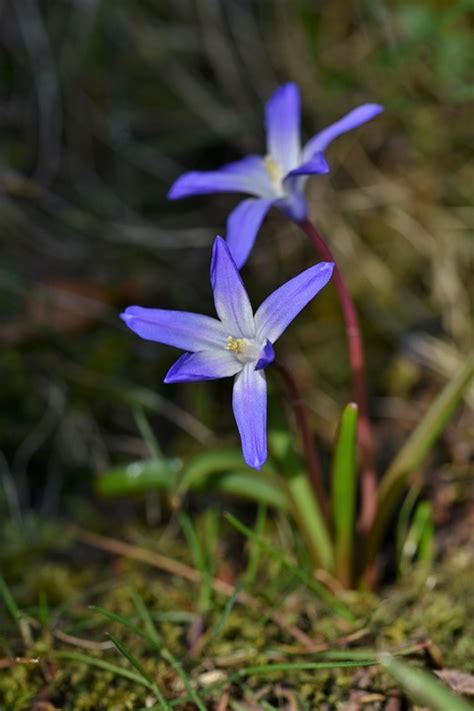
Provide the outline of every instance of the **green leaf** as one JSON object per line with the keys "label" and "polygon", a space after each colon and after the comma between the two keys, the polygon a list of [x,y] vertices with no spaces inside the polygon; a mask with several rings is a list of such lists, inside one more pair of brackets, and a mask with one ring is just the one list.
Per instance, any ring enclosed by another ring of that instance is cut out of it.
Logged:
{"label": "green leaf", "polygon": [[289,507],[315,565],[320,566],[328,570],[332,570],[334,559],[332,545],[322,512],[315,498],[306,473],[299,457],[293,447],[290,435],[287,431],[279,429],[269,431],[269,442],[276,466],[285,475],[281,477],[282,484],[287,495]]}
{"label": "green leaf", "polygon": [[331,508],[333,520],[334,532],[335,571],[337,576],[345,586],[350,587],[352,580],[353,548],[355,511],[357,494],[357,429],[358,409],[356,404],[350,402],[344,410],[341,419],[335,448],[332,471]]}
{"label": "green leaf", "polygon": [[269,478],[261,472],[249,471],[233,471],[219,475],[212,481],[212,489],[224,494],[253,500],[272,507],[284,510],[288,508],[288,501],[274,477]]}
{"label": "green leaf", "polygon": [[421,421],[409,437],[390,466],[381,482],[378,496],[379,504],[374,525],[368,540],[367,563],[371,563],[376,555],[387,524],[403,493],[410,475],[420,467],[435,441],[447,424],[466,393],[474,377],[474,350],[437,397]]}
{"label": "green leaf", "polygon": [[227,495],[254,500],[279,509],[287,508],[287,500],[279,489],[276,478],[269,473],[269,467],[257,474],[253,469],[244,469],[241,451],[214,451],[199,455],[189,460],[184,467],[180,459],[147,459],[133,462],[126,466],[113,469],[100,475],[96,484],[97,492],[104,496],[122,496],[155,490],[175,491],[181,498],[189,489],[198,490],[209,488]]}
{"label": "green leaf", "polygon": [[421,563],[429,563],[433,560],[434,537],[434,527],[432,509],[430,502],[426,501],[420,501],[415,511],[414,519],[407,538],[408,543],[417,554],[417,560]]}
{"label": "green leaf", "polygon": [[123,496],[153,490],[169,490],[173,484],[181,467],[181,462],[177,459],[153,459],[135,461],[127,465],[110,470],[100,475],[97,481],[96,486],[98,493],[104,496]]}
{"label": "green leaf", "polygon": [[[187,460],[184,466],[175,492],[178,496],[182,496],[191,488],[196,489],[205,488],[211,478],[218,474],[225,473],[231,471],[245,471],[245,466],[242,456],[242,452],[238,449],[227,449],[223,450],[214,450],[201,453]],[[252,474],[255,478],[269,475],[271,472],[271,466],[267,463],[262,469],[259,475],[256,475],[253,469],[248,469],[249,474]]]}
{"label": "green leaf", "polygon": [[433,675],[425,671],[410,666],[393,658],[389,655],[380,655],[379,660],[382,665],[393,677],[405,692],[417,702],[429,707],[430,711],[468,711],[471,707],[457,695],[451,692],[449,688],[436,679]]}

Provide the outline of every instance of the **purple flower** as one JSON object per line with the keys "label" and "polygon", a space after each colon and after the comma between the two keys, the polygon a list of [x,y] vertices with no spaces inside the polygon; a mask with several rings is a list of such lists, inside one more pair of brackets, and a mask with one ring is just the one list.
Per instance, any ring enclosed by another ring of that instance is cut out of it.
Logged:
{"label": "purple flower", "polygon": [[211,265],[211,280],[218,319],[194,313],[130,306],[121,316],[127,326],[141,337],[188,351],[176,361],[165,377],[165,383],[186,382],[236,376],[233,389],[233,410],[241,438],[244,459],[249,466],[260,469],[267,457],[266,416],[266,382],[264,370],[274,359],[273,345],[289,324],[330,279],[334,263],[320,263],[306,270],[279,288],[266,299],[254,314],[245,288],[236,265],[224,240],[218,236],[214,244]]}
{"label": "purple flower", "polygon": [[252,197],[241,202],[229,216],[227,226],[227,242],[237,266],[241,268],[247,259],[255,240],[256,235],[267,212],[273,204],[278,207],[293,220],[300,221],[307,217],[307,205],[304,193],[304,186],[309,175],[327,173],[329,169],[324,156],[325,149],[338,136],[368,121],[384,110],[380,104],[363,104],[350,112],[338,121],[319,132],[302,147],[300,136],[300,96],[297,84],[287,83],[279,88],[271,97],[265,106],[265,122],[267,138],[267,156],[251,155],[214,171],[184,173],[172,186],[167,197],[177,199],[193,195],[220,192],[234,192],[249,193]]}

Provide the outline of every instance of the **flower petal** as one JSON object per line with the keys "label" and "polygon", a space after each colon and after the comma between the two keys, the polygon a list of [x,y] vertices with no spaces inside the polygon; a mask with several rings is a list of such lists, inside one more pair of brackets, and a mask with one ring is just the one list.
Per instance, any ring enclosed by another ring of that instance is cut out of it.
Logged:
{"label": "flower petal", "polygon": [[257,338],[266,338],[274,343],[290,323],[309,302],[328,282],[332,274],[334,264],[330,262],[322,262],[306,270],[283,285],[269,296],[261,305],[254,316],[257,327]]}
{"label": "flower petal", "polygon": [[132,306],[127,308],[121,317],[128,327],[143,338],[190,351],[197,351],[215,348],[225,348],[227,335],[220,321],[205,315],[179,311],[145,308],[137,306]]}
{"label": "flower petal", "polygon": [[271,194],[271,184],[261,156],[251,155],[237,161],[226,165],[215,171],[195,171],[186,173],[179,177],[168,192],[168,199],[178,199],[193,195],[223,192],[240,192],[254,194],[258,196]]}
{"label": "flower petal", "polygon": [[276,163],[282,167],[285,174],[296,167],[300,161],[301,146],[300,135],[300,96],[298,86],[293,83],[287,83],[277,89],[267,102],[265,109],[265,120],[267,135],[267,151]]}
{"label": "flower petal", "polygon": [[187,382],[198,381],[228,377],[236,374],[242,369],[242,365],[232,353],[224,349],[203,351],[195,353],[185,353],[175,362],[168,372],[164,380],[165,383]]}
{"label": "flower petal", "polygon": [[273,346],[271,342],[267,338],[261,351],[259,359],[255,366],[255,370],[263,369],[273,362],[275,358],[275,354]]}
{"label": "flower petal", "polygon": [[305,146],[303,152],[303,159],[305,162],[311,159],[315,153],[323,152],[330,143],[336,138],[342,134],[349,131],[370,120],[383,111],[383,107],[379,104],[363,104],[353,110],[337,121],[316,134]]}
{"label": "flower petal", "polygon": [[229,249],[222,237],[217,237],[214,243],[211,264],[211,282],[214,293],[214,300],[217,313],[229,335],[235,337],[247,337],[252,338],[255,334],[255,323],[249,298]]}
{"label": "flower petal", "polygon": [[329,172],[329,167],[327,161],[322,153],[316,153],[311,159],[303,163],[298,167],[289,172],[285,178],[285,180],[291,179],[292,176],[316,174],[325,174]]}
{"label": "flower petal", "polygon": [[235,380],[233,391],[233,411],[240,434],[243,454],[244,459],[249,466],[259,470],[266,460],[267,456],[267,395],[265,374],[262,370],[255,370],[253,364],[247,364]]}
{"label": "flower petal", "polygon": [[308,212],[308,207],[306,198],[302,190],[303,186],[300,183],[306,181],[305,175],[301,177],[294,177],[290,179],[295,182],[291,190],[286,193],[285,197],[278,200],[275,204],[288,218],[296,222],[304,220],[307,216]]}
{"label": "flower petal", "polygon": [[249,198],[240,203],[230,214],[227,223],[227,234],[226,241],[232,256],[238,268],[241,269],[248,257],[252,248],[258,231],[266,214],[275,200],[269,199],[261,199]]}

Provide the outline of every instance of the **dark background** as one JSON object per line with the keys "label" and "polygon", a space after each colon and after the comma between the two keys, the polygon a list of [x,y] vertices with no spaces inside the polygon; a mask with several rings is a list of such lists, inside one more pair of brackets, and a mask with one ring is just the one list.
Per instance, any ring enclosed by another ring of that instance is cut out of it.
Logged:
{"label": "dark background", "polygon": [[[95,477],[115,465],[148,455],[132,413],[142,406],[166,455],[182,457],[213,445],[238,444],[230,406],[230,381],[164,386],[161,380],[176,355],[173,349],[141,341],[124,327],[117,314],[131,303],[213,313],[208,276],[210,248],[238,197],[221,194],[168,203],[166,193],[174,179],[185,170],[214,168],[247,152],[263,152],[263,103],[280,83],[293,79],[302,87],[304,137],[308,137],[362,102],[381,102],[387,107],[381,117],[336,141],[328,151],[331,175],[312,178],[308,186],[311,214],[330,243],[349,282],[359,310],[367,348],[371,408],[376,422],[380,464],[385,463],[459,364],[470,343],[473,256],[469,200],[474,176],[468,153],[472,122],[472,37],[467,2],[344,2],[213,0],[188,1],[0,0],[0,472],[0,509],[6,519],[31,511],[81,518],[92,500]],[[343,329],[335,293],[329,286],[282,337],[278,350],[304,386],[323,451],[328,452],[349,388]],[[255,307],[274,288],[316,260],[307,239],[277,211],[270,212],[243,275]],[[438,444],[438,461],[465,462],[469,455],[470,420],[463,416]],[[132,504],[118,501],[112,507],[114,518],[130,514]]]}

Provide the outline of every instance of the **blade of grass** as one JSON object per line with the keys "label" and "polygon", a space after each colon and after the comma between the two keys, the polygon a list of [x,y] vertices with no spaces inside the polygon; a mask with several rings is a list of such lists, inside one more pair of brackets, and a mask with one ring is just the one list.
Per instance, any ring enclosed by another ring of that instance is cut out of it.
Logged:
{"label": "blade of grass", "polygon": [[415,511],[414,519],[407,538],[407,542],[416,553],[417,560],[418,562],[427,564],[431,562],[433,558],[434,532],[434,528],[432,510],[431,504],[427,501],[420,501]]}
{"label": "blade of grass", "polygon": [[469,711],[470,705],[458,696],[450,691],[448,687],[443,684],[431,674],[425,671],[408,665],[395,659],[389,655],[380,655],[379,660],[382,665],[391,675],[404,691],[417,702],[429,707],[433,711]]}
{"label": "blade of grass", "polygon": [[4,579],[0,575],[0,595],[3,599],[6,608],[13,620],[18,624],[23,616],[23,614],[17,605]]}
{"label": "blade of grass", "polygon": [[238,584],[235,589],[233,594],[227,601],[222,615],[220,619],[216,625],[213,633],[213,637],[218,637],[221,633],[234,606],[237,600],[238,595],[243,587],[243,584]]}
{"label": "blade of grass", "polygon": [[[233,673],[228,675],[227,677],[205,687],[206,694],[211,694],[230,684],[237,684],[243,679],[249,676],[258,675],[265,675],[274,672],[289,672],[303,670],[318,670],[374,666],[378,664],[378,660],[371,658],[367,658],[356,661],[347,660],[320,662],[302,662],[274,663],[258,665],[246,667]],[[172,707],[183,705],[191,700],[189,695],[184,695],[169,702]],[[156,711],[157,707],[153,707],[148,711]]]}
{"label": "blade of grass", "polygon": [[287,430],[283,430],[279,427],[269,431],[269,444],[277,465],[284,474],[281,478],[281,485],[288,499],[292,515],[304,539],[315,566],[320,566],[328,570],[332,570],[334,559],[332,545],[322,512],[316,499],[306,473],[299,457],[293,447],[291,438]]}
{"label": "blade of grass", "polygon": [[164,711],[166,711],[170,708],[161,691],[151,677],[146,671],[136,657],[124,647],[120,641],[115,638],[110,634],[107,635],[121,655],[124,656],[129,662],[138,672],[143,679],[143,680],[148,682],[150,688],[153,692],[158,700],[159,704]]}
{"label": "blade of grass", "polygon": [[210,506],[200,515],[195,525],[198,532],[199,530],[199,536],[204,553],[206,561],[208,573],[211,579],[214,577],[219,557],[218,551],[219,545],[221,514],[221,510],[215,506]]}
{"label": "blade of grass", "polygon": [[180,524],[193,557],[194,563],[201,576],[201,581],[198,606],[201,611],[208,611],[212,596],[212,572],[209,565],[203,548],[189,517],[183,511],[179,517]]}
{"label": "blade of grass", "polygon": [[98,613],[102,616],[111,621],[119,624],[133,632],[145,640],[153,644],[153,639],[145,632],[139,627],[123,616],[105,609],[98,606],[92,605],[88,608]]}
{"label": "blade of grass", "polygon": [[[147,641],[160,653],[161,657],[170,663],[180,677],[191,698],[197,706],[205,711],[205,707],[197,694],[193,689],[189,679],[179,663],[169,650],[163,648],[160,636],[156,628],[150,613],[143,600],[137,591],[131,590],[132,598],[138,613],[146,628],[145,632],[125,618],[102,608],[92,607],[106,618],[118,623],[134,632]],[[120,652],[125,655],[130,662],[137,668],[143,669],[138,661],[125,649],[121,643],[109,634],[108,636]],[[156,708],[163,708],[161,700],[160,703]],[[147,674],[145,678],[149,678]],[[168,704],[165,708],[169,708]]]}
{"label": "blade of grass", "polygon": [[[316,660],[309,662],[293,662],[274,664],[276,663],[258,665],[241,669],[205,687],[206,694],[211,694],[232,683],[237,683],[244,677],[254,674],[265,674],[271,671],[288,671],[328,669],[375,666],[380,665],[380,661],[372,651],[337,649],[339,650],[330,650],[315,654],[315,657],[322,657],[321,661]],[[419,645],[411,645],[398,652],[396,656],[411,654],[419,650]],[[189,694],[170,701],[172,707],[179,706],[190,701]],[[157,711],[158,707],[151,707],[150,711]],[[138,711],[145,711],[144,708]]]}
{"label": "blade of grass", "polygon": [[153,690],[152,685],[146,678],[129,670],[101,659],[96,657],[76,652],[62,651],[53,651],[52,653],[55,659],[66,659],[74,661],[98,668],[112,673],[116,675],[134,682],[151,690]]}
{"label": "blade of grass", "polygon": [[138,405],[135,405],[132,410],[137,427],[143,439],[147,446],[151,456],[157,461],[163,459],[163,454],[156,438],[153,432],[149,422],[142,407]]}
{"label": "blade of grass", "polygon": [[285,477],[285,484],[288,490],[292,514],[304,539],[312,558],[315,567],[321,567],[328,571],[332,571],[334,564],[334,556],[332,544],[320,509],[315,499],[305,471],[299,470]]}
{"label": "blade of grass", "polygon": [[334,531],[335,574],[345,587],[351,587],[352,577],[354,528],[357,486],[357,431],[358,413],[357,404],[349,403],[344,409],[341,419],[335,448],[332,472],[331,507]]}
{"label": "blade of grass", "polygon": [[146,606],[142,598],[137,591],[132,588],[130,592],[132,597],[133,602],[142,621],[149,639],[153,642],[154,645],[159,651],[162,647],[162,641],[160,636],[149,611]]}
{"label": "blade of grass", "polygon": [[30,626],[30,620],[20,609],[16,603],[5,581],[1,575],[0,578],[0,596],[2,599],[8,612],[17,626],[24,643],[28,648],[33,642]]}
{"label": "blade of grass", "polygon": [[404,548],[409,530],[409,523],[419,495],[421,490],[421,484],[416,484],[411,486],[401,508],[397,521],[396,528],[396,555],[397,573],[399,576],[403,573],[404,563]]}
{"label": "blade of grass", "polygon": [[169,650],[165,649],[162,652],[162,657],[171,664],[179,676],[185,687],[191,701],[193,701],[197,708],[201,711],[206,711],[206,706],[196,691],[192,687],[190,680],[179,661],[176,658]]}
{"label": "blade of grass", "polygon": [[303,670],[314,670],[340,668],[358,667],[367,666],[373,666],[378,664],[376,659],[357,660],[317,662],[302,662],[274,663],[251,666],[236,672],[235,677],[240,678],[255,675],[268,674],[274,672],[278,672],[282,671],[287,672]]}
{"label": "blade of grass", "polygon": [[403,446],[382,479],[379,490],[379,504],[373,528],[367,540],[367,548],[366,563],[371,565],[379,549],[381,541],[390,518],[406,486],[409,476],[420,467],[425,457],[430,450],[433,444],[446,425],[464,396],[474,377],[474,350],[450,381],[446,385],[432,404],[428,411]]}
{"label": "blade of grass", "polygon": [[346,619],[353,620],[353,616],[349,609],[341,602],[328,590],[305,571],[301,568],[289,561],[280,551],[264,541],[250,529],[228,512],[225,516],[229,523],[243,535],[257,544],[272,557],[280,562],[298,579],[328,604],[332,610]]}
{"label": "blade of grass", "polygon": [[[244,583],[247,588],[251,588],[255,581],[260,560],[261,547],[250,541],[249,546],[248,562],[244,576]],[[254,532],[257,537],[261,538],[263,534],[267,516],[266,506],[261,504],[258,507]]]}

